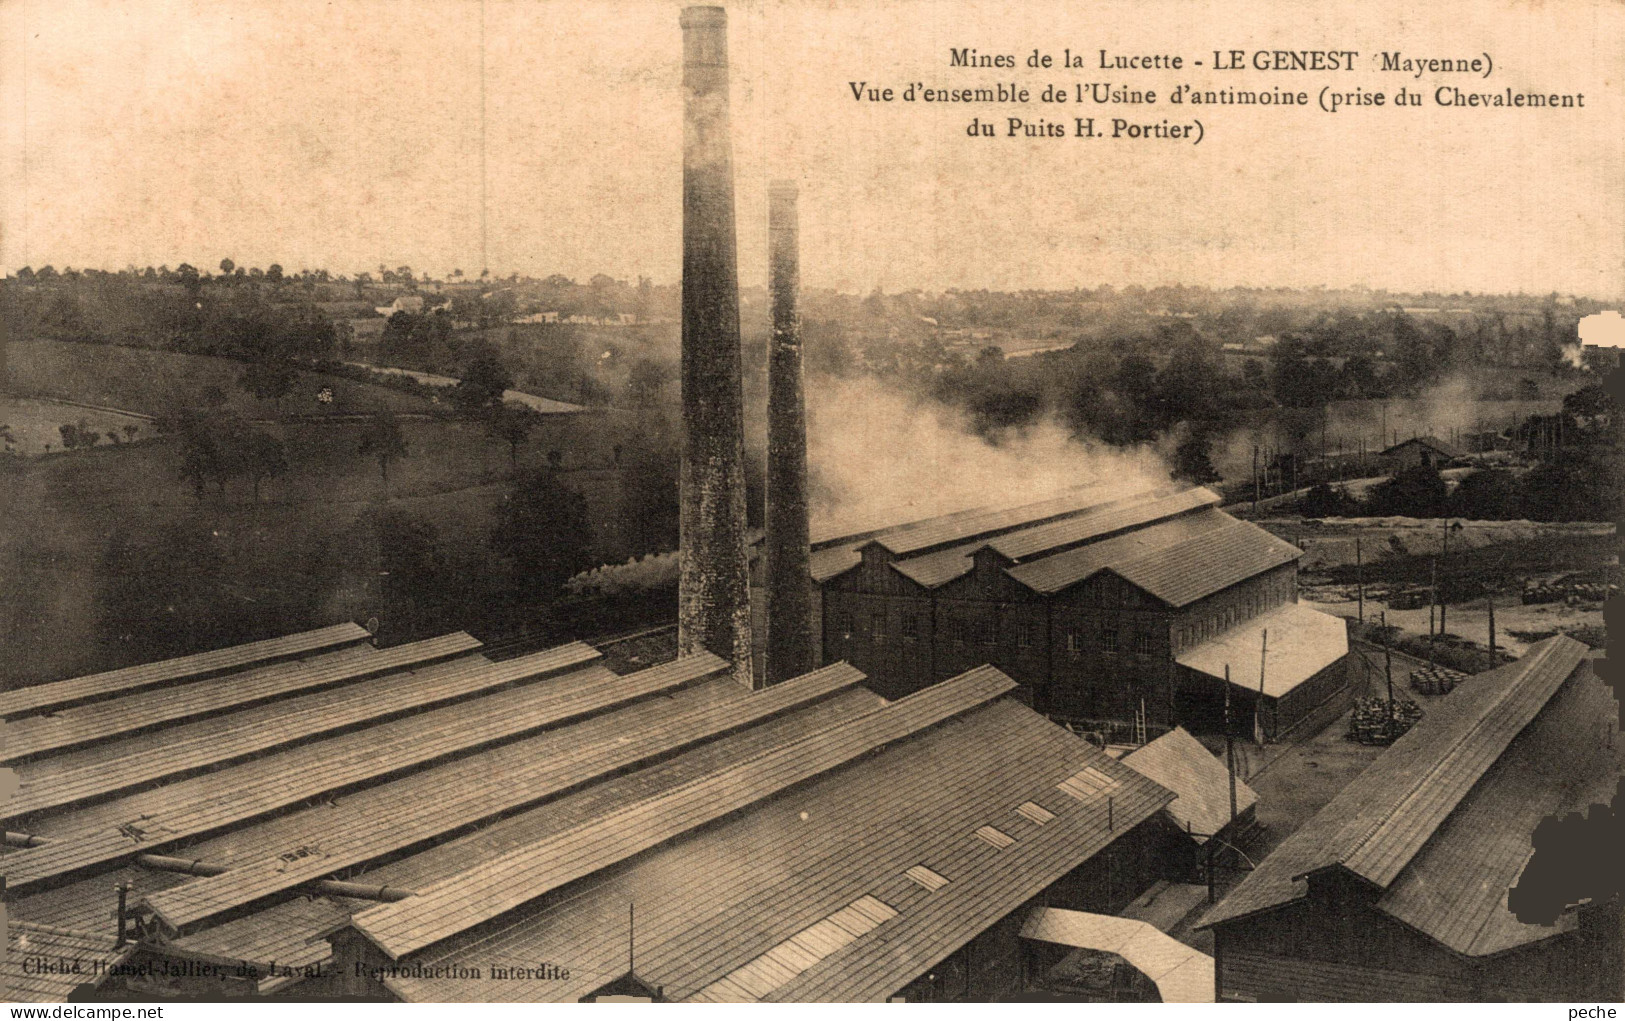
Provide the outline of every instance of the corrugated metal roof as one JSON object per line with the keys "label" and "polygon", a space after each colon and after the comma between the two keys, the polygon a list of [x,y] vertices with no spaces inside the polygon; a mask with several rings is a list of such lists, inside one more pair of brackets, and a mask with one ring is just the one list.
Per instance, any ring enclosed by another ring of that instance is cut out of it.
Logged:
{"label": "corrugated metal roof", "polygon": [[[1265,696],[1278,699],[1349,653],[1346,621],[1297,603],[1286,603],[1240,624],[1181,653],[1175,660],[1181,665],[1222,680],[1228,665],[1231,684],[1257,693],[1261,680]],[[1268,648],[1263,645],[1267,630]]]}
{"label": "corrugated metal roof", "polygon": [[1266,571],[1293,562],[1303,555],[1302,551],[1251,522],[1233,520],[1177,546],[1149,553],[1112,569],[1130,582],[1172,606],[1184,606]]}
{"label": "corrugated metal roof", "polygon": [[1073,514],[1102,502],[1103,483],[1090,483],[1045,500],[1001,509],[986,509],[959,515],[951,515],[884,532],[873,540],[895,555],[902,556],[980,536],[990,536],[1065,515]]}
{"label": "corrugated metal roof", "polygon": [[1540,645],[1530,647],[1518,664],[1518,680],[1504,687],[1502,697],[1487,705],[1476,724],[1443,749],[1428,770],[1416,776],[1401,800],[1357,840],[1341,858],[1342,866],[1385,889],[1511,743],[1512,739],[1530,723],[1585,657],[1585,645],[1560,634]]}
{"label": "corrugated metal roof", "polygon": [[821,583],[859,565],[863,559],[855,547],[835,547],[830,549],[815,551],[810,555],[809,568],[811,576],[816,582]]}
{"label": "corrugated metal roof", "polygon": [[1575,928],[1576,915],[1564,914],[1551,926],[1520,922],[1507,906],[1508,890],[1520,877],[1534,851],[1533,833],[1544,819],[1606,803],[1613,796],[1625,750],[1617,740],[1612,750],[1599,735],[1618,716],[1619,706],[1609,689],[1588,669],[1560,689],[1435,832],[1378,902],[1378,907],[1458,952],[1473,955],[1493,954]]}
{"label": "corrugated metal roof", "polygon": [[1204,488],[1198,487],[1151,499],[1143,499],[1148,493],[1131,498],[1134,502],[1119,501],[1107,508],[992,539],[986,544],[1011,560],[1021,561],[1049,551],[1105,537],[1120,530],[1134,528],[1203,507],[1217,507],[1222,501],[1218,495]]}
{"label": "corrugated metal roof", "polygon": [[1104,569],[1117,567],[1159,550],[1175,547],[1228,526],[1237,520],[1217,509],[1208,509],[1158,522],[1125,534],[1009,567],[1006,572],[1018,582],[1040,593],[1053,593],[1083,581]]}
{"label": "corrugated metal roof", "polygon": [[531,753],[500,772],[501,784],[480,783],[478,771],[442,770],[440,776],[421,774],[393,792],[371,791],[320,821],[320,829],[305,840],[262,848],[260,860],[147,897],[145,902],[170,928],[181,930],[321,877],[388,855],[605,777],[655,757],[861,683],[863,676],[849,665],[838,665],[750,694],[723,678],[715,682],[723,693],[738,696],[720,705],[711,699],[686,714],[674,706],[668,717],[639,730],[613,726],[591,735],[559,732],[546,754]]}
{"label": "corrugated metal roof", "polygon": [[[459,936],[412,958],[416,964],[519,963],[558,959],[568,947],[569,981],[517,982],[503,988],[509,1000],[571,1002],[625,971],[625,903],[637,903],[639,975],[679,999],[693,996],[742,965],[866,894],[893,906],[900,914],[769,994],[769,998],[838,1000],[882,997],[905,984],[1172,799],[1172,795],[1014,701],[999,700],[818,777],[729,820],[608,871],[583,894],[530,914],[517,913],[500,928]],[[1092,809],[1055,794],[1053,784],[1091,762],[1126,785],[1116,804],[1117,830],[1108,831],[1104,804]],[[490,997],[487,982],[388,978],[389,988],[408,999],[479,1002]],[[930,895],[903,877],[901,871],[923,860],[958,877]],[[1018,839],[1000,851],[973,835],[976,826],[993,819]],[[1027,799],[1052,802],[1057,815],[1041,827],[1015,813],[1015,806]],[[863,995],[858,987],[871,980],[881,990]]]}
{"label": "corrugated metal roof", "polygon": [[759,1001],[807,968],[896,916],[895,909],[874,897],[866,895],[811,926],[696,993],[690,1000],[697,1002],[738,1002]]}
{"label": "corrugated metal roof", "polygon": [[134,949],[134,944],[115,949],[114,938],[12,919],[6,926],[6,952],[0,966],[0,997],[12,1002],[43,1003],[64,1003],[81,985],[98,986],[107,978],[106,969],[123,961]]}
{"label": "corrugated metal roof", "polygon": [[259,662],[299,655],[366,640],[370,633],[352,622],[321,629],[90,675],[17,689],[0,693],[0,718],[8,719],[50,708],[128,693],[146,688],[237,668]]}
{"label": "corrugated metal roof", "polygon": [[460,632],[380,651],[364,644],[304,659],[288,660],[222,677],[142,691],[110,700],[64,709],[47,715],[27,717],[8,723],[4,763],[50,751],[106,740],[120,734],[189,719],[400,668],[466,653],[479,647],[481,643],[465,633]]}
{"label": "corrugated metal roof", "polygon": [[[606,780],[482,826],[472,832],[350,877],[357,881],[411,890],[451,877],[497,855],[557,833],[621,806],[878,707],[885,700],[859,686],[692,748],[653,765]],[[475,753],[464,759],[369,788],[355,798],[304,808],[188,845],[186,856],[225,865],[258,859],[266,847],[295,845],[321,838],[332,821],[342,822],[350,813],[397,798],[407,801],[420,783],[470,788],[548,755],[557,745],[545,735]],[[182,954],[255,962],[325,960],[330,949],[325,936],[368,902],[301,896],[178,938],[172,945]],[[61,920],[61,925],[108,929],[110,887],[124,881],[133,884],[131,900],[190,881],[190,876],[128,867],[14,899],[12,917]],[[641,702],[557,733],[591,746],[688,711],[735,702],[747,694],[728,679],[682,690],[670,697]],[[730,697],[717,699],[704,690],[712,683]]]}
{"label": "corrugated metal roof", "polygon": [[1560,634],[1530,647],[1521,660],[1471,678],[1431,706],[1422,719],[1258,866],[1201,923],[1208,927],[1296,900],[1306,892],[1303,876],[1319,869],[1343,866],[1381,887],[1387,887],[1442,825],[1450,813],[1584,659],[1586,646]]}
{"label": "corrugated metal roof", "polygon": [[[113,861],[242,822],[300,802],[497,741],[565,723],[725,671],[726,663],[707,653],[619,677],[594,664],[579,671],[339,736],[294,747],[265,757],[148,791],[88,806],[65,820],[67,831],[47,845],[24,849],[7,857],[7,877],[12,889],[101,863]],[[58,833],[41,826],[37,831],[53,837]]]}
{"label": "corrugated metal roof", "polygon": [[355,927],[393,958],[414,953],[537,898],[563,884],[589,874],[921,730],[1013,690],[1016,684],[997,670],[986,666],[917,692],[865,716],[789,744],[530,847],[505,855],[407,900],[370,909],[355,916]]}
{"label": "corrugated metal roof", "polygon": [[[1230,823],[1230,774],[1225,765],[1184,729],[1177,728],[1126,755],[1120,761],[1178,795],[1167,809],[1168,814],[1179,828],[1192,834],[1199,844]],[[1235,782],[1237,814],[1244,813],[1258,802],[1257,794],[1238,777]]]}
{"label": "corrugated metal roof", "polygon": [[0,817],[13,818],[46,808],[58,807],[147,785],[153,781],[244,758],[325,733],[458,699],[524,680],[537,680],[600,658],[596,650],[580,642],[498,663],[472,656],[393,673],[351,685],[330,689],[211,719],[184,736],[177,735],[163,745],[74,768],[58,768],[52,758],[32,763],[12,800],[0,809]]}
{"label": "corrugated metal roof", "polygon": [[1459,457],[1463,455],[1455,447],[1444,441],[1432,436],[1421,436],[1405,440],[1381,451],[1380,455],[1387,455],[1414,444],[1424,446],[1448,457]]}
{"label": "corrugated metal roof", "polygon": [[1219,498],[1206,490],[1191,489],[1171,495],[1149,490],[1088,508],[1079,514],[983,540],[979,540],[894,563],[894,568],[920,585],[933,588],[963,576],[972,569],[974,553],[988,547],[1009,561],[1018,562],[1039,554],[1096,541],[1207,505],[1217,506]]}
{"label": "corrugated metal roof", "polygon": [[1024,938],[1116,954],[1154,983],[1164,1003],[1214,1003],[1215,980],[1214,963],[1212,958],[1176,940],[1143,921],[1065,909],[1037,907],[1029,914],[1020,933]]}

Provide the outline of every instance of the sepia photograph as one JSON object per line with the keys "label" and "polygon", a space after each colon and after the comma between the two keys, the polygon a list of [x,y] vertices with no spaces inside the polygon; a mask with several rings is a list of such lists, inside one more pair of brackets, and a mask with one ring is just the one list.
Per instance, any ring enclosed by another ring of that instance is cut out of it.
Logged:
{"label": "sepia photograph", "polygon": [[0,889],[6,934],[0,1000],[20,1004],[773,1003],[1251,1004],[1292,1002],[1551,1003],[1600,1019],[1625,997],[1625,830],[1617,816],[1625,747],[1606,631],[1619,595],[1625,324],[1625,6],[1606,0],[1447,2],[844,0],[147,0],[0,0]]}

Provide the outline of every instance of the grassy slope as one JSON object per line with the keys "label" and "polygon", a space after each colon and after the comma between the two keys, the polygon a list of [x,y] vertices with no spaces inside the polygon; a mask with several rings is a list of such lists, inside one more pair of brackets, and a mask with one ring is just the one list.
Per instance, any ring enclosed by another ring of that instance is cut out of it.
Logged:
{"label": "grassy slope", "polygon": [[[13,341],[8,347],[9,373],[8,390],[21,395],[56,397],[151,415],[160,413],[177,400],[195,400],[205,387],[217,386],[227,395],[227,408],[248,418],[270,417],[276,410],[272,402],[259,399],[235,386],[246,365],[230,359],[126,347],[39,340]],[[349,414],[370,412],[382,407],[401,413],[424,411],[429,406],[421,398],[385,388],[303,371],[294,391],[283,402],[283,412],[305,414]],[[335,400],[330,404],[316,402],[315,395],[324,385],[332,388]]]}
{"label": "grassy slope", "polygon": [[[291,468],[287,476],[265,484],[257,504],[246,481],[233,482],[224,495],[210,491],[200,503],[178,476],[178,450],[169,439],[36,458],[0,467],[0,688],[136,662],[123,636],[103,632],[101,613],[109,585],[101,563],[107,550],[121,541],[160,552],[178,533],[205,538],[222,565],[218,577],[222,620],[234,619],[220,643],[199,635],[198,648],[244,639],[243,628],[258,628],[269,635],[363,615],[367,603],[356,592],[309,592],[312,574],[360,512],[386,495],[376,462],[357,455],[358,426],[350,423],[266,425],[284,439]],[[411,455],[391,465],[387,493],[391,504],[426,517],[453,556],[479,553],[510,471],[509,448],[469,423],[416,420],[402,423]],[[160,407],[173,387],[216,385],[239,369],[233,362],[113,348],[86,348],[91,353],[113,353],[101,362],[82,356],[81,345],[53,345],[70,350],[71,358],[51,357],[65,379],[43,378],[37,345],[22,379],[71,399],[129,407]],[[586,495],[606,560],[624,557],[612,530],[620,512],[620,473],[607,469],[611,442],[597,417],[551,419],[538,428],[521,452],[521,464],[543,464],[550,449],[562,451],[566,483]],[[415,404],[416,398],[338,380],[336,405],[373,398],[368,390]],[[228,390],[244,413],[259,417],[253,397]],[[187,553],[175,555],[175,570],[186,570]],[[128,376],[137,361],[148,375]]]}

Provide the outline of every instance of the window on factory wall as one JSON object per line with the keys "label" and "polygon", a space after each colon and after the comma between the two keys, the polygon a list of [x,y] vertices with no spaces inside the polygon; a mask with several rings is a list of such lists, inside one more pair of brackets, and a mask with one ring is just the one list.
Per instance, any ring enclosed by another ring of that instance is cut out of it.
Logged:
{"label": "window on factory wall", "polygon": [[1016,625],[1016,643],[1019,648],[1031,648],[1033,641],[1034,625],[1029,621],[1018,621]]}
{"label": "window on factory wall", "polygon": [[1149,632],[1142,632],[1136,635],[1135,644],[1135,650],[1138,655],[1150,655],[1154,654],[1153,637]]}
{"label": "window on factory wall", "polygon": [[1075,659],[1081,655],[1081,646],[1078,633],[1069,631],[1066,636],[1066,646],[1068,654]]}
{"label": "window on factory wall", "polygon": [[997,644],[997,620],[992,617],[987,617],[979,621],[978,638],[981,645],[990,646]]}
{"label": "window on factory wall", "polygon": [[849,641],[853,638],[853,618],[851,612],[843,612],[838,616],[837,623],[842,640]]}
{"label": "window on factory wall", "polygon": [[904,613],[901,618],[901,636],[904,641],[915,641],[918,637],[918,620],[916,615],[912,613]]}
{"label": "window on factory wall", "polygon": [[962,646],[966,644],[966,633],[965,622],[961,616],[954,614],[949,617],[948,622],[950,635],[953,643],[957,646]]}
{"label": "window on factory wall", "polygon": [[1119,650],[1119,634],[1117,628],[1103,628],[1101,634],[1102,651],[1108,654],[1116,654]]}
{"label": "window on factory wall", "polygon": [[875,612],[871,614],[871,633],[873,641],[878,643],[886,640],[886,616],[884,612]]}

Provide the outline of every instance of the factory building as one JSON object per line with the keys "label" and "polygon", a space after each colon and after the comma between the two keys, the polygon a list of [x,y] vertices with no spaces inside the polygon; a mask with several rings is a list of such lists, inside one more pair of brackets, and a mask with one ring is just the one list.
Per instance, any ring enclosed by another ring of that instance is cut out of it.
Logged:
{"label": "factory building", "polygon": [[[641,991],[665,1000],[987,999],[1022,987],[1030,949],[1020,930],[1034,907],[1115,912],[1159,878],[1161,851],[1176,834],[1163,811],[1176,795],[1011,698],[1015,682],[986,666],[891,702],[866,689],[860,671],[840,663],[755,691],[738,684],[729,662],[706,653],[635,669],[581,642],[499,661],[464,633],[386,649],[374,648],[361,628],[344,626],[0,694],[19,791],[3,813],[14,998],[61,1000],[85,983],[110,996],[363,995],[434,1001],[571,1001]],[[53,959],[66,947],[81,964],[79,975],[23,969],[31,949]]]}
{"label": "factory building", "polygon": [[1466,680],[1245,878],[1202,922],[1214,933],[1218,997],[1247,1001],[1618,1001],[1622,995],[1625,919],[1618,897],[1574,905],[1548,922],[1516,913],[1522,879],[1541,860],[1535,835],[1545,819],[1588,810],[1598,813],[1613,796],[1621,765],[1617,701],[1592,671],[1586,646],[1560,634],[1530,647],[1520,660]]}
{"label": "factory building", "polygon": [[810,572],[819,589],[823,662],[847,660],[870,674],[888,697],[913,691],[985,661],[1023,683],[1034,707],[1053,717],[1110,730],[1140,719],[1151,734],[1179,724],[1207,733],[1224,727],[1227,665],[1233,726],[1257,716],[1265,738],[1285,737],[1345,693],[1346,632],[1342,621],[1295,604],[1298,548],[1218,509],[1219,497],[1205,488],[1119,490],[1090,484],[1020,507],[971,510],[856,535],[815,539]]}

